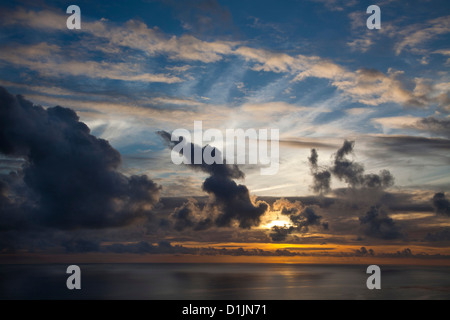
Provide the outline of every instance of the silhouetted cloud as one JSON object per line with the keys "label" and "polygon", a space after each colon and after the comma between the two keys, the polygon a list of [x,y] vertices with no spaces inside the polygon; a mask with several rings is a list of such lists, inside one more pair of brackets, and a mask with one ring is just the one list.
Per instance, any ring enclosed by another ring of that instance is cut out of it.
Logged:
{"label": "silhouetted cloud", "polygon": [[315,148],[311,150],[311,155],[308,159],[310,164],[311,169],[311,173],[313,177],[313,185],[311,186],[312,190],[316,193],[327,194],[330,190],[331,178],[331,174],[327,169],[319,170],[318,161],[318,154]]}
{"label": "silhouetted cloud", "polygon": [[[202,147],[185,141],[181,136],[178,141],[171,141],[171,134],[165,131],[159,131],[158,134],[163,138],[167,145],[171,148],[180,143],[187,143],[187,147],[191,149],[191,160],[188,166],[194,169],[202,171],[210,175],[203,183],[202,187],[204,191],[214,196],[215,205],[219,208],[220,213],[215,219],[215,224],[220,227],[230,226],[234,220],[238,221],[241,228],[248,228],[259,225],[261,216],[266,212],[268,205],[263,202],[257,202],[255,205],[250,198],[249,191],[245,185],[238,185],[233,179],[244,178],[244,173],[235,165],[230,165],[225,162],[222,164],[215,163],[207,164],[202,157],[201,163],[195,165],[194,158],[195,152],[204,152],[205,148],[212,148],[209,146]],[[211,153],[212,157],[221,151],[213,147]],[[183,154],[181,149],[180,154]]]}
{"label": "silhouetted cloud", "polygon": [[382,170],[377,174],[365,174],[364,166],[360,163],[348,159],[346,156],[353,153],[355,141],[351,141],[345,140],[342,146],[336,152],[332,166],[319,169],[318,160],[318,154],[315,148],[311,150],[311,155],[308,159],[310,166],[310,170],[313,177],[313,185],[311,186],[314,192],[324,194],[328,193],[331,188],[331,177],[332,175],[340,180],[346,182],[351,188],[357,188],[384,189],[390,187],[394,184],[394,178],[388,170]]}
{"label": "silhouetted cloud", "polygon": [[375,254],[374,250],[372,249],[367,250],[365,247],[361,247],[361,248],[355,251],[355,255],[358,256],[374,256]]}
{"label": "silhouetted cloud", "polygon": [[450,241],[450,227],[445,227],[440,230],[434,233],[427,233],[424,240],[426,241],[437,242],[446,241]]}
{"label": "silhouetted cloud", "polygon": [[270,236],[272,240],[277,242],[286,240],[288,235],[294,233],[308,233],[310,226],[319,226],[328,231],[328,222],[322,222],[322,217],[316,214],[315,209],[311,206],[304,206],[300,201],[291,202],[285,199],[281,199],[276,201],[273,205],[273,210],[280,210],[281,214],[289,216],[290,221],[292,225],[290,226],[273,226],[271,229]]}
{"label": "silhouetted cloud", "polygon": [[46,109],[36,105],[20,96],[13,96],[0,87],[0,152],[8,156],[19,157],[25,160],[23,167],[18,172],[0,176],[0,229],[11,229],[29,227],[36,225],[65,229],[117,227],[129,224],[136,218],[149,215],[152,207],[159,199],[160,187],[144,175],[127,177],[118,171],[121,160],[120,154],[105,140],[97,138],[90,134],[90,130],[78,117],[73,110],[58,106]]}
{"label": "silhouetted cloud", "polygon": [[316,213],[312,207],[307,207],[299,213],[290,215],[290,219],[294,225],[295,225],[297,230],[304,232],[308,231],[310,226],[316,225],[320,225],[320,222],[322,217],[316,214]]}
{"label": "silhouetted cloud", "polygon": [[448,216],[450,216],[450,202],[446,197],[444,193],[438,192],[440,193],[436,193],[433,197],[433,204],[435,208],[436,212],[436,213]]}
{"label": "silhouetted cloud", "polygon": [[159,241],[157,245],[153,245],[145,241],[140,241],[140,242],[124,244],[122,243],[116,243],[104,246],[101,249],[102,252],[123,253],[146,254],[187,254],[194,253],[197,251],[192,249],[184,247],[180,245],[173,245],[167,241]]}
{"label": "silhouetted cloud", "polygon": [[364,167],[362,164],[347,159],[346,156],[353,152],[355,142],[351,141],[345,140],[343,145],[336,153],[333,167],[331,168],[331,172],[340,180],[344,181],[353,187],[382,188],[386,188],[392,186],[394,183],[394,178],[388,170],[383,170],[378,174],[364,174]]}
{"label": "silhouetted cloud", "polygon": [[286,240],[287,236],[293,232],[293,228],[292,227],[280,226],[273,226],[271,229],[270,236],[273,242],[280,242]]}
{"label": "silhouetted cloud", "polygon": [[210,228],[214,225],[212,215],[207,213],[208,209],[202,210],[195,199],[190,199],[180,207],[176,208],[172,214],[171,213],[171,218],[174,222],[174,229],[178,231],[182,231],[188,228],[196,230],[202,230]]}
{"label": "silhouetted cloud", "polygon": [[411,250],[412,249],[406,248],[400,251],[395,252],[397,253],[386,253],[381,256],[388,257],[403,257],[401,258],[413,257],[414,255]]}
{"label": "silhouetted cloud", "polygon": [[317,149],[311,149],[311,155],[308,159],[312,169],[316,170],[318,167],[318,154],[316,150]]}
{"label": "silhouetted cloud", "polygon": [[399,227],[395,224],[394,220],[387,215],[387,213],[382,210],[377,206],[373,206],[365,215],[359,218],[361,224],[364,228],[364,234],[369,237],[382,239],[387,240],[397,239],[402,237]]}

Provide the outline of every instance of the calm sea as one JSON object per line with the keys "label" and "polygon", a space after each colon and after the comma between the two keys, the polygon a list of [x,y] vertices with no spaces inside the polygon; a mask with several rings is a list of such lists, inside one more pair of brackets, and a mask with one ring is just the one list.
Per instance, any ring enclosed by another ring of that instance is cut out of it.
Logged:
{"label": "calm sea", "polygon": [[81,290],[67,290],[66,285],[66,265],[51,264],[53,265],[0,265],[0,299],[208,299],[293,300],[316,299],[450,299],[450,267],[381,266],[381,290],[368,290],[366,286],[366,266],[346,265],[316,265],[240,264],[89,264],[79,265],[81,269]]}

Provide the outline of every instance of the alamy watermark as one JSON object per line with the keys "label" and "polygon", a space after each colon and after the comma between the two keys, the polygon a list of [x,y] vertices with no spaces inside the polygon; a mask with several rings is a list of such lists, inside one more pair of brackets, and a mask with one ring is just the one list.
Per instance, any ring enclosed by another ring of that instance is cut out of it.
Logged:
{"label": "alamy watermark", "polygon": [[366,13],[372,15],[367,18],[366,24],[367,28],[371,30],[374,29],[381,29],[381,10],[379,6],[375,5],[371,5],[367,8]]}
{"label": "alamy watermark", "polygon": [[[173,163],[178,165],[183,164],[242,164],[263,165],[267,166],[260,169],[261,175],[274,175],[278,172],[279,166],[279,129],[270,129],[270,137],[269,134],[269,129],[225,129],[225,136],[222,131],[218,129],[208,129],[204,131],[202,121],[194,121],[194,125],[193,138],[189,130],[180,128],[173,131],[171,137],[171,141],[178,142],[172,149],[171,158]],[[191,143],[199,147],[193,149]]]}
{"label": "alamy watermark", "polygon": [[67,18],[66,25],[69,30],[77,29],[81,29],[81,11],[79,6],[75,5],[71,5],[66,9],[66,13],[72,15]]}
{"label": "alamy watermark", "polygon": [[372,275],[367,278],[366,284],[367,288],[371,290],[376,289],[381,289],[381,270],[379,266],[377,265],[370,265],[369,267],[368,265],[366,272],[367,274],[371,274]]}
{"label": "alamy watermark", "polygon": [[66,285],[69,290],[71,290],[75,289],[80,290],[81,288],[81,270],[79,266],[77,265],[70,265],[69,267],[68,265],[66,272],[67,274],[71,274],[66,281]]}

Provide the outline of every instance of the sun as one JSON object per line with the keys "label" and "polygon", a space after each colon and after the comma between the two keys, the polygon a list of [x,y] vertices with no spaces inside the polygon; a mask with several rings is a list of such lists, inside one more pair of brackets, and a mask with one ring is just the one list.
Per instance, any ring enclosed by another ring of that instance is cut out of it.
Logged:
{"label": "sun", "polygon": [[277,220],[272,220],[268,222],[268,223],[264,225],[264,228],[270,229],[275,226],[281,227],[285,226],[288,227],[292,225],[290,221],[286,219],[275,219]]}

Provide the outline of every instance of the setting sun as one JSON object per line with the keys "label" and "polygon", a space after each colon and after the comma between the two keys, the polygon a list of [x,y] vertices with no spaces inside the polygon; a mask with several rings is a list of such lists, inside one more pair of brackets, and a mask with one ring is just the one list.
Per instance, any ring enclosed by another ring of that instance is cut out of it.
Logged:
{"label": "setting sun", "polygon": [[292,225],[288,219],[279,219],[275,220],[272,220],[266,224],[262,226],[262,228],[269,229],[270,229],[275,226],[282,227],[289,227]]}

